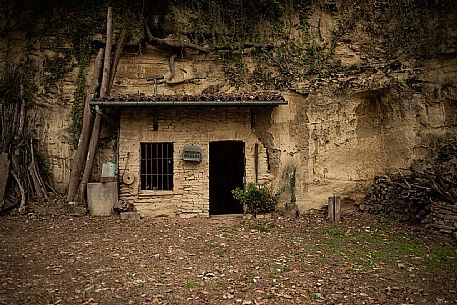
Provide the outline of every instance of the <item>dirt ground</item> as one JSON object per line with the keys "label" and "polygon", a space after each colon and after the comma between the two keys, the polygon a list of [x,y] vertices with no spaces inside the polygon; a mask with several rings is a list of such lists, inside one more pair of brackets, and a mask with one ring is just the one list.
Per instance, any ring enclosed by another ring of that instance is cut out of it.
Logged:
{"label": "dirt ground", "polygon": [[344,215],[340,224],[327,223],[321,211],[292,220],[275,216],[269,219],[246,219],[233,217],[202,219],[159,218],[123,221],[116,217],[100,218],[60,216],[5,216],[0,219],[0,304],[457,304],[457,245],[454,239],[428,233],[419,227],[356,212]]}

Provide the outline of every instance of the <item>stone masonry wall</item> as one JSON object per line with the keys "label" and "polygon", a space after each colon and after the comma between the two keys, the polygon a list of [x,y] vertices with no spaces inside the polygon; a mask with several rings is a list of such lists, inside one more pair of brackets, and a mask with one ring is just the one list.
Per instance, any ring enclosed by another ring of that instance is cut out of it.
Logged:
{"label": "stone masonry wall", "polygon": [[[245,172],[247,183],[255,181],[255,171],[254,150],[255,144],[259,144],[259,158],[258,177],[259,183],[267,183],[271,179],[267,169],[267,159],[266,150],[251,130],[251,113],[249,108],[221,107],[216,108],[202,107],[182,108],[173,108],[142,109],[138,108],[122,110],[121,115],[119,153],[120,199],[133,204],[145,216],[176,215],[182,217],[209,216],[209,161],[208,154],[210,142],[235,140],[244,142],[246,163]],[[140,142],[173,142],[174,146],[174,191],[150,191],[140,190],[139,178],[140,166]],[[187,144],[193,144],[202,147],[203,159],[201,163],[185,162],[181,160],[182,150]],[[122,183],[122,176],[127,172],[135,177],[134,184],[128,185]],[[152,131],[152,111],[156,111],[158,118],[158,131]]]}
{"label": "stone masonry wall", "polygon": [[453,234],[457,239],[457,205],[452,205],[445,203],[438,202],[434,202],[431,206],[431,211],[424,221],[423,221],[429,229],[442,233]]}

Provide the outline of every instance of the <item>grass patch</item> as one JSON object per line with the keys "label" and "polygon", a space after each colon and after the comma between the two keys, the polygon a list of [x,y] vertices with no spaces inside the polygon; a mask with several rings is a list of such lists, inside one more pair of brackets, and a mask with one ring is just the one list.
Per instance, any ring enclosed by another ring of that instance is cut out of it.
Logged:
{"label": "grass patch", "polygon": [[275,270],[270,270],[268,274],[268,277],[271,279],[277,278],[278,276],[278,272]]}
{"label": "grass patch", "polygon": [[270,292],[266,295],[267,300],[268,299],[270,299],[270,300],[275,298],[276,296],[274,293]]}
{"label": "grass patch", "polygon": [[252,230],[256,230],[260,232],[261,233],[268,233],[273,229],[275,228],[275,224],[270,224],[264,225],[257,223],[258,224],[254,224],[249,227]]}
{"label": "grass patch", "polygon": [[268,276],[270,279],[276,278],[281,274],[286,273],[292,270],[292,268],[288,265],[285,264],[283,265],[275,263],[276,264],[271,265],[269,269]]}
{"label": "grass patch", "polygon": [[194,289],[198,287],[198,285],[194,280],[190,279],[188,279],[185,284],[188,289]]}
{"label": "grass patch", "polygon": [[448,249],[439,247],[437,248],[432,249],[431,253],[427,260],[426,266],[430,269],[435,269],[444,267],[449,266],[456,266],[457,264],[457,257],[456,253]]}
{"label": "grass patch", "polygon": [[306,299],[311,300],[316,300],[320,298],[320,296],[316,294],[312,294],[306,297],[308,298]]}
{"label": "grass patch", "polygon": [[220,256],[224,256],[225,252],[226,254],[227,249],[223,247],[218,247],[217,249],[216,247],[215,253]]}
{"label": "grass patch", "polygon": [[201,248],[199,252],[203,254],[208,254],[212,252],[219,256],[223,256],[227,252],[227,248],[222,244],[217,242],[212,241],[208,241],[206,242],[205,242],[203,247]]}
{"label": "grass patch", "polygon": [[291,242],[295,245],[299,244],[306,253],[313,255],[313,263],[317,265],[322,265],[330,263],[341,262],[347,263],[358,268],[367,269],[372,269],[381,263],[387,265],[395,265],[399,261],[405,262],[419,268],[425,268],[430,271],[437,268],[443,268],[457,264],[456,253],[449,249],[429,246],[424,244],[419,240],[412,239],[406,235],[394,235],[390,231],[392,224],[389,222],[380,222],[371,227],[356,231],[343,226],[337,227],[333,227],[323,231],[311,233],[311,240],[318,239],[320,243],[314,244],[307,243],[307,238],[296,238]]}

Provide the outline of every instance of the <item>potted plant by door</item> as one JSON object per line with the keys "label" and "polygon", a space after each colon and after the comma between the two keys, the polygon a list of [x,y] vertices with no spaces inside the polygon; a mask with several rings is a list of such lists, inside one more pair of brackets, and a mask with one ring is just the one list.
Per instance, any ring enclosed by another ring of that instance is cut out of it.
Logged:
{"label": "potted plant by door", "polygon": [[235,199],[241,203],[244,207],[245,213],[250,213],[255,217],[259,214],[266,214],[275,211],[281,191],[273,192],[272,188],[262,185],[257,185],[253,183],[248,183],[244,189],[238,188],[232,190],[232,194]]}

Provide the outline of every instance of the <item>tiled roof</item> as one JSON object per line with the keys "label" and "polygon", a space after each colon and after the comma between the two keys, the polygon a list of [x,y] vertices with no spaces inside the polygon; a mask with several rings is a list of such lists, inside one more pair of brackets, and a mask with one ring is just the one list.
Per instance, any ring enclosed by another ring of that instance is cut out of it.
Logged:
{"label": "tiled roof", "polygon": [[142,94],[127,94],[109,97],[101,99],[97,99],[91,102],[92,105],[96,105],[112,107],[121,106],[157,106],[161,105],[172,106],[178,106],[199,105],[203,106],[207,105],[216,106],[236,106],[275,105],[287,104],[287,101],[279,94],[275,92],[253,92],[249,93],[223,93],[211,94],[189,95],[165,95],[149,96]]}

